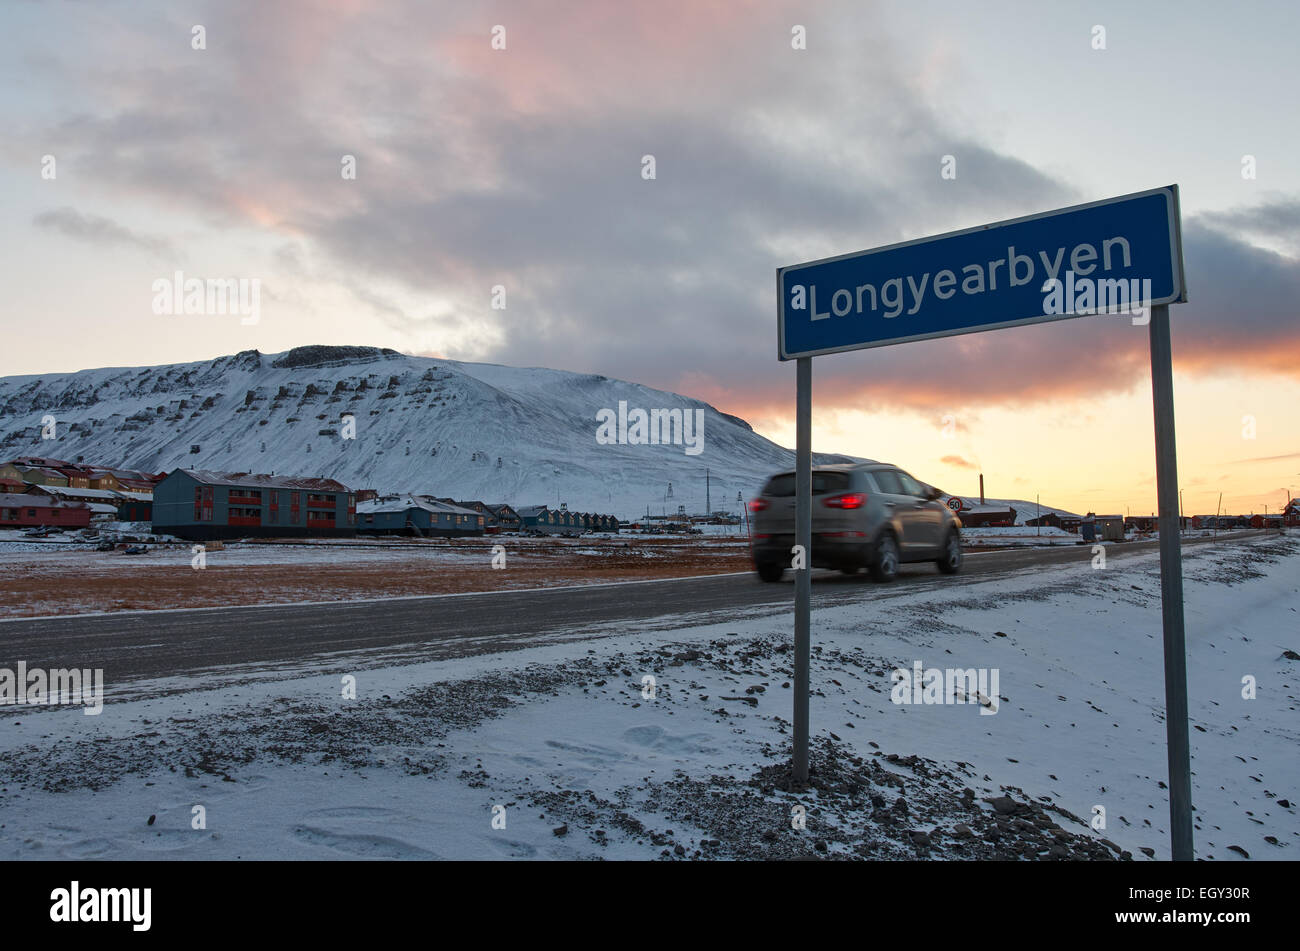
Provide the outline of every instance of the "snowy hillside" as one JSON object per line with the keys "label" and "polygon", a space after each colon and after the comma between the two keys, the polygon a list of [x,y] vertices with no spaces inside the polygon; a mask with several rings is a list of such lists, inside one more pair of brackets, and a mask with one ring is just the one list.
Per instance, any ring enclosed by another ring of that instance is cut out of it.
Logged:
{"label": "snowy hillside", "polygon": [[[0,379],[0,459],[31,455],[157,471],[181,467],[330,476],[352,487],[526,504],[566,503],[573,509],[619,515],[705,510],[705,468],[710,472],[712,508],[738,511],[737,493],[749,500],[771,472],[793,466],[793,453],[753,432],[747,423],[691,398],[601,376],[414,357],[379,348],[309,346],[270,356],[251,351],[200,362],[143,368],[111,368]],[[618,411],[620,400],[632,409],[704,410],[702,452],[691,456],[682,445],[601,445],[595,440],[599,410]],[[43,417],[55,417],[57,439],[41,439]],[[355,438],[344,438],[346,413],[355,419]],[[850,457],[818,455],[817,462],[849,461]]]}

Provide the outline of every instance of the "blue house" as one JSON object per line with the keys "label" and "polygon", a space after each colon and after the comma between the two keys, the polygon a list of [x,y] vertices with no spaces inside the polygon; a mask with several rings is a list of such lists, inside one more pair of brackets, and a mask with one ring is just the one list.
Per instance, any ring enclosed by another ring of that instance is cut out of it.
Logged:
{"label": "blue house", "polygon": [[224,539],[244,537],[349,536],[355,534],[355,497],[347,487],[332,479],[217,471],[175,469],[154,487],[152,503],[153,532],[193,540]]}
{"label": "blue house", "polygon": [[390,495],[364,501],[357,505],[357,531],[366,534],[395,534],[437,537],[480,536],[484,534],[485,517],[481,513],[428,496]]}

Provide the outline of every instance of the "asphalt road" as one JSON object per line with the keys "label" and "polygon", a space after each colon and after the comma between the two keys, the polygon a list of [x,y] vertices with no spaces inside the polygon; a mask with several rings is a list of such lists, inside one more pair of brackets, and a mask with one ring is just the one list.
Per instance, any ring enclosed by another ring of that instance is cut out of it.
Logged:
{"label": "asphalt road", "polygon": [[[465,656],[588,637],[634,625],[641,630],[686,625],[698,619],[792,611],[793,589],[789,572],[784,583],[766,584],[747,573],[672,580],[376,601],[126,613],[0,622],[0,667],[12,668],[21,660],[31,668],[103,668],[110,695],[134,694],[122,685],[159,678],[184,677],[194,686],[215,686],[244,679],[251,673],[289,672],[332,659],[354,668]],[[908,565],[892,585],[875,584],[862,575],[850,577],[823,571],[814,573],[813,607],[893,596],[931,585],[963,584],[1040,567],[1076,563],[1083,568],[1091,565],[1090,545],[971,553],[960,576],[941,576],[933,565]],[[1108,546],[1107,560],[1121,560],[1156,549],[1156,541]],[[1233,540],[1267,533],[1237,532]],[[1184,548],[1208,542],[1200,539],[1186,542]]]}

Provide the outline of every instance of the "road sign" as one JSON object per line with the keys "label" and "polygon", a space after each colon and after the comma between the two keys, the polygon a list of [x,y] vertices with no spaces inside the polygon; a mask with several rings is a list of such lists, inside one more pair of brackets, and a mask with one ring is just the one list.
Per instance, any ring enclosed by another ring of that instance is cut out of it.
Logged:
{"label": "road sign", "polygon": [[1185,301],[1177,185],[778,269],[778,356],[784,360],[1066,318],[1097,312]]}
{"label": "road sign", "polygon": [[795,572],[795,616],[792,779],[801,784],[809,780],[810,612],[811,592],[811,396],[813,356],[1118,310],[1148,307],[1159,514],[1164,660],[1172,856],[1176,861],[1193,859],[1182,576],[1168,303],[1186,301],[1182,262],[1178,185],[1167,187],[876,249],[778,269],[778,358],[796,360],[796,465],[795,550],[805,553]]}

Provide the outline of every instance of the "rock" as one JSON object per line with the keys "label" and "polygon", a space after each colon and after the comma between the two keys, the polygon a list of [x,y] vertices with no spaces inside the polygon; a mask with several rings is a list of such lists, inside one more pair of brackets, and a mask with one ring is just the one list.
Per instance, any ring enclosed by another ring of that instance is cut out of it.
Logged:
{"label": "rock", "polygon": [[559,827],[552,830],[554,836],[561,837],[567,835],[569,828],[567,822]]}
{"label": "rock", "polygon": [[998,815],[1012,815],[1022,810],[1019,803],[1007,796],[1000,796],[991,798],[987,800]]}
{"label": "rock", "polygon": [[968,825],[964,823],[959,823],[954,826],[953,832],[958,838],[967,839],[973,838],[974,834]]}
{"label": "rock", "polygon": [[1245,858],[1249,859],[1250,857],[1249,853],[1242,847],[1235,845],[1231,845],[1227,847],[1229,850],[1237,852]]}
{"label": "rock", "polygon": [[1150,858],[1155,858],[1155,852],[1153,848],[1147,847],[1140,847],[1140,851],[1142,852]]}
{"label": "rock", "polygon": [[147,825],[151,826],[155,824],[156,819],[156,815],[151,814],[148,818]]}
{"label": "rock", "polygon": [[678,856],[683,856],[686,854],[686,850],[682,844],[678,843],[673,846],[674,853]]}
{"label": "rock", "polygon": [[913,845],[920,847],[929,847],[931,844],[931,838],[926,832],[919,830],[914,830],[909,833]]}
{"label": "rock", "polygon": [[1276,801],[1278,805],[1284,808],[1291,808],[1291,804],[1289,800],[1285,799],[1280,799]]}

